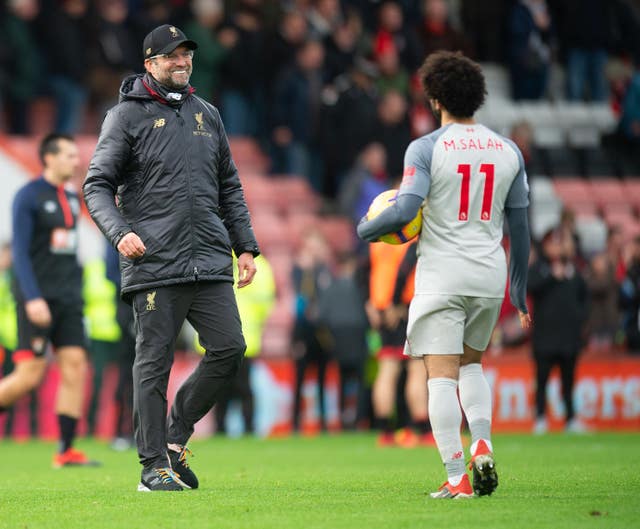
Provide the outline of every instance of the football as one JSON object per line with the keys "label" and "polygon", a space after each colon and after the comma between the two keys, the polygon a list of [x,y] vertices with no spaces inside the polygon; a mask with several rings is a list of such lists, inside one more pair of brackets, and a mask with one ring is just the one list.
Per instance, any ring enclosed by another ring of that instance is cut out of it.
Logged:
{"label": "football", "polygon": [[[379,241],[396,245],[406,243],[415,238],[420,233],[422,225],[422,210],[420,209],[415,217],[400,230],[381,236]],[[367,221],[376,217],[387,208],[395,203],[397,197],[398,191],[394,189],[382,192],[373,200],[367,213]]]}

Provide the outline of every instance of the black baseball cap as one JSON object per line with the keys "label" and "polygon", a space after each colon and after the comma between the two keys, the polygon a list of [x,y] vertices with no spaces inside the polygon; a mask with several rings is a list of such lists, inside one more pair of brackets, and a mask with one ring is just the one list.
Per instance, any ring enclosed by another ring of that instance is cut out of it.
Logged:
{"label": "black baseball cap", "polygon": [[143,45],[143,55],[144,59],[150,58],[159,55],[168,54],[175,50],[178,46],[183,45],[192,50],[198,49],[197,43],[187,38],[183,31],[172,25],[166,24],[155,28],[144,38]]}

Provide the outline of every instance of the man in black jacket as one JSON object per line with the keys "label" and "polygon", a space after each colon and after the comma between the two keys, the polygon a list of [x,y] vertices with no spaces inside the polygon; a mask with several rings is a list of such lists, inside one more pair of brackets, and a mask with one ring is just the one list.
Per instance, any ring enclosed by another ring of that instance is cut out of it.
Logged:
{"label": "man in black jacket", "polygon": [[[250,284],[256,272],[253,257],[259,254],[237,170],[232,159],[227,138],[217,109],[193,94],[189,79],[192,69],[192,57],[197,45],[175,26],[163,25],[153,30],[144,39],[145,74],[126,78],[121,86],[119,103],[107,113],[84,186],[84,194],[91,216],[120,255],[123,297],[132,303],[137,335],[134,368],[134,421],[136,442],[143,471],[138,490],[179,490],[198,487],[197,478],[186,462],[187,444],[195,423],[211,409],[221,392],[236,373],[246,348],[232,287],[232,250],[238,256],[239,288]],[[196,328],[206,352],[201,362],[178,392],[166,424],[166,394],[176,336],[185,318]]]}
{"label": "man in black jacket", "polygon": [[543,237],[539,257],[529,268],[528,287],[533,301],[536,323],[532,333],[532,347],[536,368],[536,420],[533,433],[540,434],[546,433],[548,428],[545,416],[546,408],[546,393],[549,376],[554,365],[559,365],[561,374],[562,392],[566,413],[565,417],[566,421],[565,429],[570,432],[579,433],[585,429],[584,425],[574,416],[573,393],[576,366],[583,339],[583,330],[588,312],[588,292],[586,283],[575,263],[576,248],[573,237],[558,230],[551,230]]}

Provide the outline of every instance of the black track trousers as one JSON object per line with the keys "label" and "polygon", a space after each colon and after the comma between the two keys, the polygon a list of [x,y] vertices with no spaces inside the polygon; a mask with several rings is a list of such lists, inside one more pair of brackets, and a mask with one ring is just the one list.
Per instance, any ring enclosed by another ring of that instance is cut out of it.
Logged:
{"label": "black track trousers", "polygon": [[[134,430],[141,464],[148,468],[168,467],[167,443],[186,444],[194,430],[194,426],[212,407],[231,382],[238,370],[246,348],[231,282],[196,282],[180,285],[173,285],[136,292],[132,298],[136,332],[136,355],[133,369],[134,397]],[[195,370],[180,387],[167,420],[167,387],[174,356],[175,343],[185,318],[193,325],[206,352]]]}

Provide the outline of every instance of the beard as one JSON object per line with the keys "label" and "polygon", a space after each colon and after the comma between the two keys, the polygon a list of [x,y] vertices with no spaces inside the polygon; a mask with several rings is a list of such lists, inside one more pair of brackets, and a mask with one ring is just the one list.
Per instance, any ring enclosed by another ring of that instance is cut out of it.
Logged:
{"label": "beard", "polygon": [[190,78],[192,71],[191,67],[187,69],[185,69],[186,75],[177,77],[177,79],[173,77],[171,72],[167,72],[164,76],[156,79],[161,84],[170,89],[176,90],[180,90],[185,88],[189,83]]}
{"label": "beard", "polygon": [[179,90],[179,89],[183,89],[189,84],[190,74],[186,76],[186,80],[184,81],[174,81],[170,74],[169,76],[168,76],[163,84],[169,88]]}

